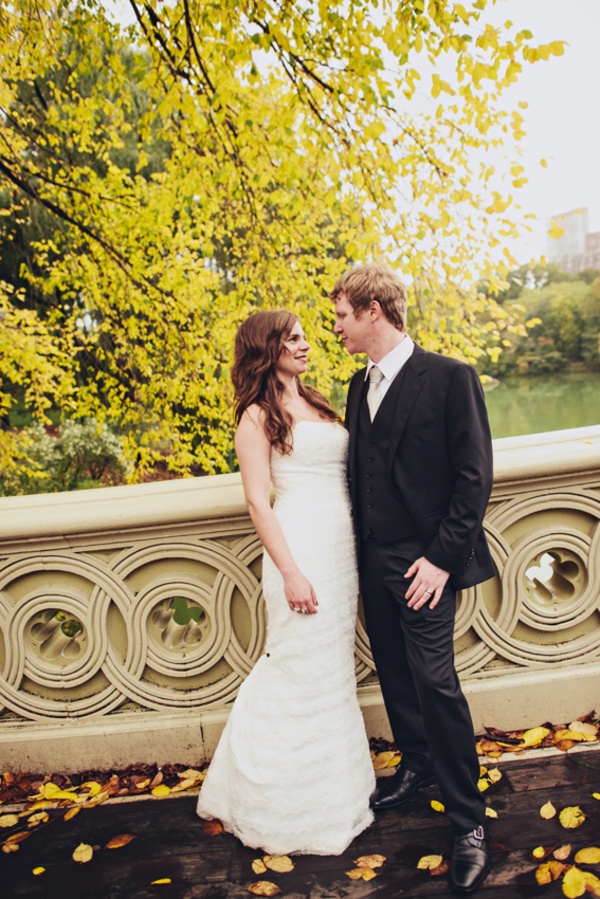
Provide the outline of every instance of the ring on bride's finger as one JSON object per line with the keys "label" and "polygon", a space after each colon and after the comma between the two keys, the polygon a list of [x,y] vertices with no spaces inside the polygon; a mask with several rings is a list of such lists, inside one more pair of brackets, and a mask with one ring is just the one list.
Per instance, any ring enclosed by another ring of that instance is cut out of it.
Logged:
{"label": "ring on bride's finger", "polygon": [[431,595],[436,591],[432,590],[427,590],[425,592],[429,595]]}

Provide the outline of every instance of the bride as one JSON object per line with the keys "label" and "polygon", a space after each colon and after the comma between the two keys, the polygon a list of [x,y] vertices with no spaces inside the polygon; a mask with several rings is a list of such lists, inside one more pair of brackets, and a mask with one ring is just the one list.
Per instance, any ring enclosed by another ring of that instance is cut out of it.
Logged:
{"label": "bride", "polygon": [[[266,649],[239,691],[199,796],[197,814],[203,818],[217,818],[246,845],[276,855],[295,853],[338,855],[373,821],[368,800],[376,785],[363,721],[357,699],[353,652],[358,590],[354,540],[346,479],[347,433],[323,396],[299,379],[306,372],[309,347],[297,317],[285,311],[260,311],[251,315],[238,329],[232,373],[238,425],[235,443],[248,510],[263,545],[263,589],[268,615]],[[273,508],[270,503],[271,482],[277,495]]]}

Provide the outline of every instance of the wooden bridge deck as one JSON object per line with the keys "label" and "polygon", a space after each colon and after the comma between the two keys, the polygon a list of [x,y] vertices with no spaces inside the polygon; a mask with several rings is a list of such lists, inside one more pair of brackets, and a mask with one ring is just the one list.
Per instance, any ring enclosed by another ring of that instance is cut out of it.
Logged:
{"label": "wooden bridge deck", "polygon": [[[448,859],[451,846],[450,828],[443,815],[432,810],[429,800],[437,798],[437,787],[430,787],[414,796],[401,810],[380,814],[372,827],[355,840],[347,852],[341,857],[302,856],[294,858],[295,868],[291,873],[254,875],[251,864],[262,853],[245,848],[230,834],[208,835],[194,812],[196,796],[188,794],[162,799],[151,798],[117,799],[78,814],[69,821],[60,820],[31,835],[15,852],[0,857],[0,896],[5,897],[40,897],[54,899],[141,899],[160,896],[181,899],[239,899],[250,896],[248,885],[262,879],[277,883],[286,899],[360,899],[364,897],[419,897],[441,899],[452,896],[445,876],[434,877],[416,867],[420,857],[439,853]],[[494,868],[477,895],[483,899],[556,899],[563,896],[561,880],[539,887],[534,876],[537,862],[531,854],[535,846],[554,848],[570,843],[573,848],[567,862],[572,864],[575,852],[583,846],[600,846],[600,801],[591,794],[600,791],[600,750],[592,747],[569,756],[552,750],[526,754],[515,760],[498,763],[503,777],[486,792],[488,803],[499,815],[489,824]],[[544,821],[538,811],[549,800],[558,811],[567,806],[579,806],[587,818],[576,830],[564,830],[557,817]],[[350,880],[346,874],[357,857],[377,853],[387,857],[377,876],[368,882]],[[94,858],[86,864],[77,864],[70,856],[79,842],[95,846]],[[109,839],[126,832],[136,838],[123,848],[111,850],[104,848]],[[600,866],[580,866],[600,876]],[[32,873],[38,865],[46,869],[41,875]]]}

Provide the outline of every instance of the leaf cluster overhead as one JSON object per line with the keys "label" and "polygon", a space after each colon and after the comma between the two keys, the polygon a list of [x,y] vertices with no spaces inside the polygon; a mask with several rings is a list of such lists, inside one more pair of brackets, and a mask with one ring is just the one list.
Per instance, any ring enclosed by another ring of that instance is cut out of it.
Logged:
{"label": "leaf cluster overhead", "polygon": [[[135,479],[164,455],[175,473],[227,471],[233,462],[228,371],[235,327],[253,308],[286,306],[297,311],[315,348],[309,377],[326,393],[347,380],[353,365],[331,335],[331,309],[325,294],[339,274],[357,261],[386,256],[413,286],[412,331],[426,346],[473,360],[495,343],[484,322],[507,317],[490,298],[467,286],[475,276],[497,267],[504,239],[515,232],[509,208],[526,175],[517,164],[506,169],[505,190],[493,183],[495,150],[507,141],[510,146],[524,134],[522,111],[502,109],[501,91],[514,82],[525,64],[563,52],[560,40],[538,48],[529,32],[507,23],[499,29],[486,20],[488,0],[402,0],[393,4],[364,0],[277,3],[272,0],[130,2],[133,25],[113,22],[98,0],[15,0],[0,16],[3,57],[0,84],[0,228],[2,232],[0,342],[15,342],[19,321],[26,321],[33,347],[1,369],[0,405],[8,415],[17,400],[42,421],[51,405],[57,414],[108,421],[124,435]],[[5,464],[13,449],[3,432]]]}

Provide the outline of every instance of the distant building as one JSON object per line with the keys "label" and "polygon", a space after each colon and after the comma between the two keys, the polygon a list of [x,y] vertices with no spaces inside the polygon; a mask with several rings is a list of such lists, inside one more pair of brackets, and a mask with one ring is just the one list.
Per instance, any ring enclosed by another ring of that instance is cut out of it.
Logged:
{"label": "distant building", "polygon": [[[600,269],[600,232],[588,233],[588,209],[583,207],[572,211],[554,216],[550,223],[548,239],[548,255],[549,261],[558,265],[563,271],[572,272],[578,272],[590,268]],[[563,233],[557,237],[552,236],[552,230],[558,225]]]}

